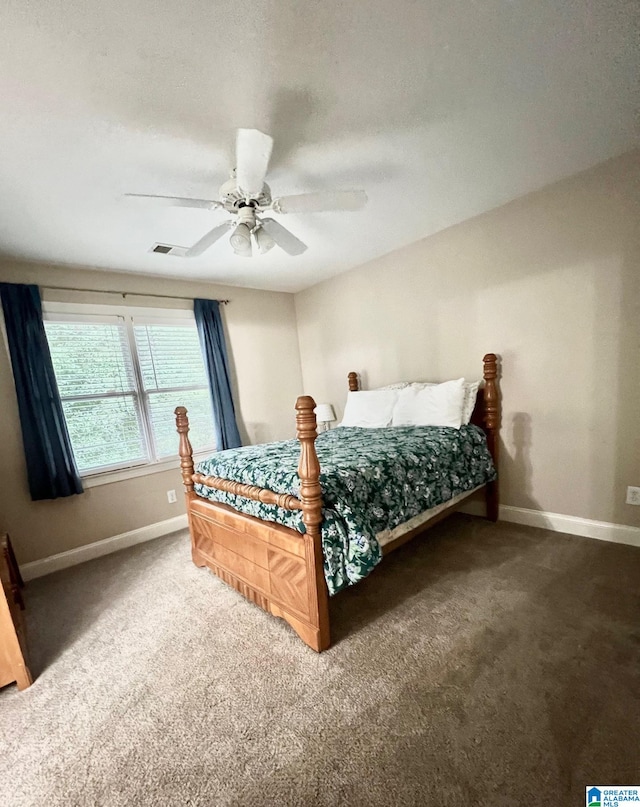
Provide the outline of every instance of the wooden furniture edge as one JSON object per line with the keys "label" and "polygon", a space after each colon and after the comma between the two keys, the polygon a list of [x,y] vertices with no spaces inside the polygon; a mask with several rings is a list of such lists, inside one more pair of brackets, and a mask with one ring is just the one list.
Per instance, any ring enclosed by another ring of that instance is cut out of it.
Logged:
{"label": "wooden furniture edge", "polygon": [[26,655],[26,642],[24,632],[24,626],[20,612],[24,607],[20,589],[24,584],[7,534],[0,538],[1,553],[0,561],[0,687],[16,682],[19,691],[29,687],[33,681],[28,665]]}
{"label": "wooden furniture edge", "polygon": [[11,588],[11,593],[15,601],[19,606],[21,610],[25,609],[24,601],[22,596],[21,589],[24,588],[24,582],[17,562],[9,536],[5,533],[0,539],[0,548],[2,556],[0,563],[4,563],[4,567],[8,570],[8,574]]}

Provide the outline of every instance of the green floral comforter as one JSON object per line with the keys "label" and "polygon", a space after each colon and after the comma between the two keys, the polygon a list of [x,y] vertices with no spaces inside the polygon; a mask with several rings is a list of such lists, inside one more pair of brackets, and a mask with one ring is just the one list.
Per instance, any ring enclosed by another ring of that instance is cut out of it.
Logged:
{"label": "green floral comforter", "polygon": [[[426,510],[495,478],[495,471],[482,429],[469,425],[460,429],[432,427],[400,427],[373,429],[341,427],[319,434],[316,444],[321,470],[320,480],[324,503],[322,533],[325,577],[331,595],[367,576],[381,559],[381,549],[375,537],[380,531],[393,528]],[[197,465],[198,472],[299,496],[299,480],[297,475],[300,447],[297,439],[221,451]],[[227,504],[242,512],[304,532],[301,511],[289,511],[196,484],[195,489],[200,496]]]}

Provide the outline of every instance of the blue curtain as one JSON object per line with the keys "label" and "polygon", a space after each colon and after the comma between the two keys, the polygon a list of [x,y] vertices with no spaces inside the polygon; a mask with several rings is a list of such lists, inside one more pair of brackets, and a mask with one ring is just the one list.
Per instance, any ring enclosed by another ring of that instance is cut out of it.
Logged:
{"label": "blue curtain", "polygon": [[217,449],[222,450],[242,446],[236,420],[231,388],[228,360],[219,304],[217,300],[194,299],[194,312],[202,351],[208,376],[214,415]]}
{"label": "blue curtain", "polygon": [[56,381],[43,321],[41,301],[38,286],[30,285],[0,283],[0,292],[17,397],[30,492],[33,500],[52,499],[82,493],[83,489],[73,454]]}

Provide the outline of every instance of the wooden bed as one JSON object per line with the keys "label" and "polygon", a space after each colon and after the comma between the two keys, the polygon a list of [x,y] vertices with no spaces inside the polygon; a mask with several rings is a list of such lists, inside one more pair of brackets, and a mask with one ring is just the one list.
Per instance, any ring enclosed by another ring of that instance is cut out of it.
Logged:
{"label": "wooden bed", "polygon": [[[195,473],[186,408],[180,406],[175,410],[177,430],[180,436],[179,452],[182,476],[185,488],[193,561],[198,566],[206,566],[224,581],[266,611],[287,621],[305,643],[318,653],[330,646],[330,629],[327,588],[324,576],[321,540],[322,506],[322,491],[319,481],[320,467],[315,448],[317,430],[314,399],[309,396],[300,396],[296,402],[296,433],[301,447],[298,473],[300,480],[300,498],[220,478]],[[226,505],[200,497],[194,491],[195,483],[290,510],[301,510],[306,533],[302,534],[290,528],[243,514]],[[489,450],[497,468],[500,402],[497,384],[497,358],[493,353],[484,356],[484,386],[479,389],[472,421],[485,431]],[[462,502],[458,499],[455,504],[383,547],[385,555],[457,509]],[[497,521],[499,497],[496,481],[485,485],[487,518]],[[358,391],[360,387],[357,373],[348,374],[349,391]]]}

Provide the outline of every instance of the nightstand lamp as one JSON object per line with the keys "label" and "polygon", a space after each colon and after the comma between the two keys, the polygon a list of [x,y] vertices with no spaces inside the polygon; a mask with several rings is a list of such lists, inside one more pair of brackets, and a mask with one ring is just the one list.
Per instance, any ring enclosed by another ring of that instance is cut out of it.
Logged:
{"label": "nightstand lamp", "polygon": [[324,404],[318,404],[315,409],[316,419],[318,423],[323,425],[323,432],[330,428],[329,423],[335,422],[336,418],[333,406],[330,404],[322,403]]}

